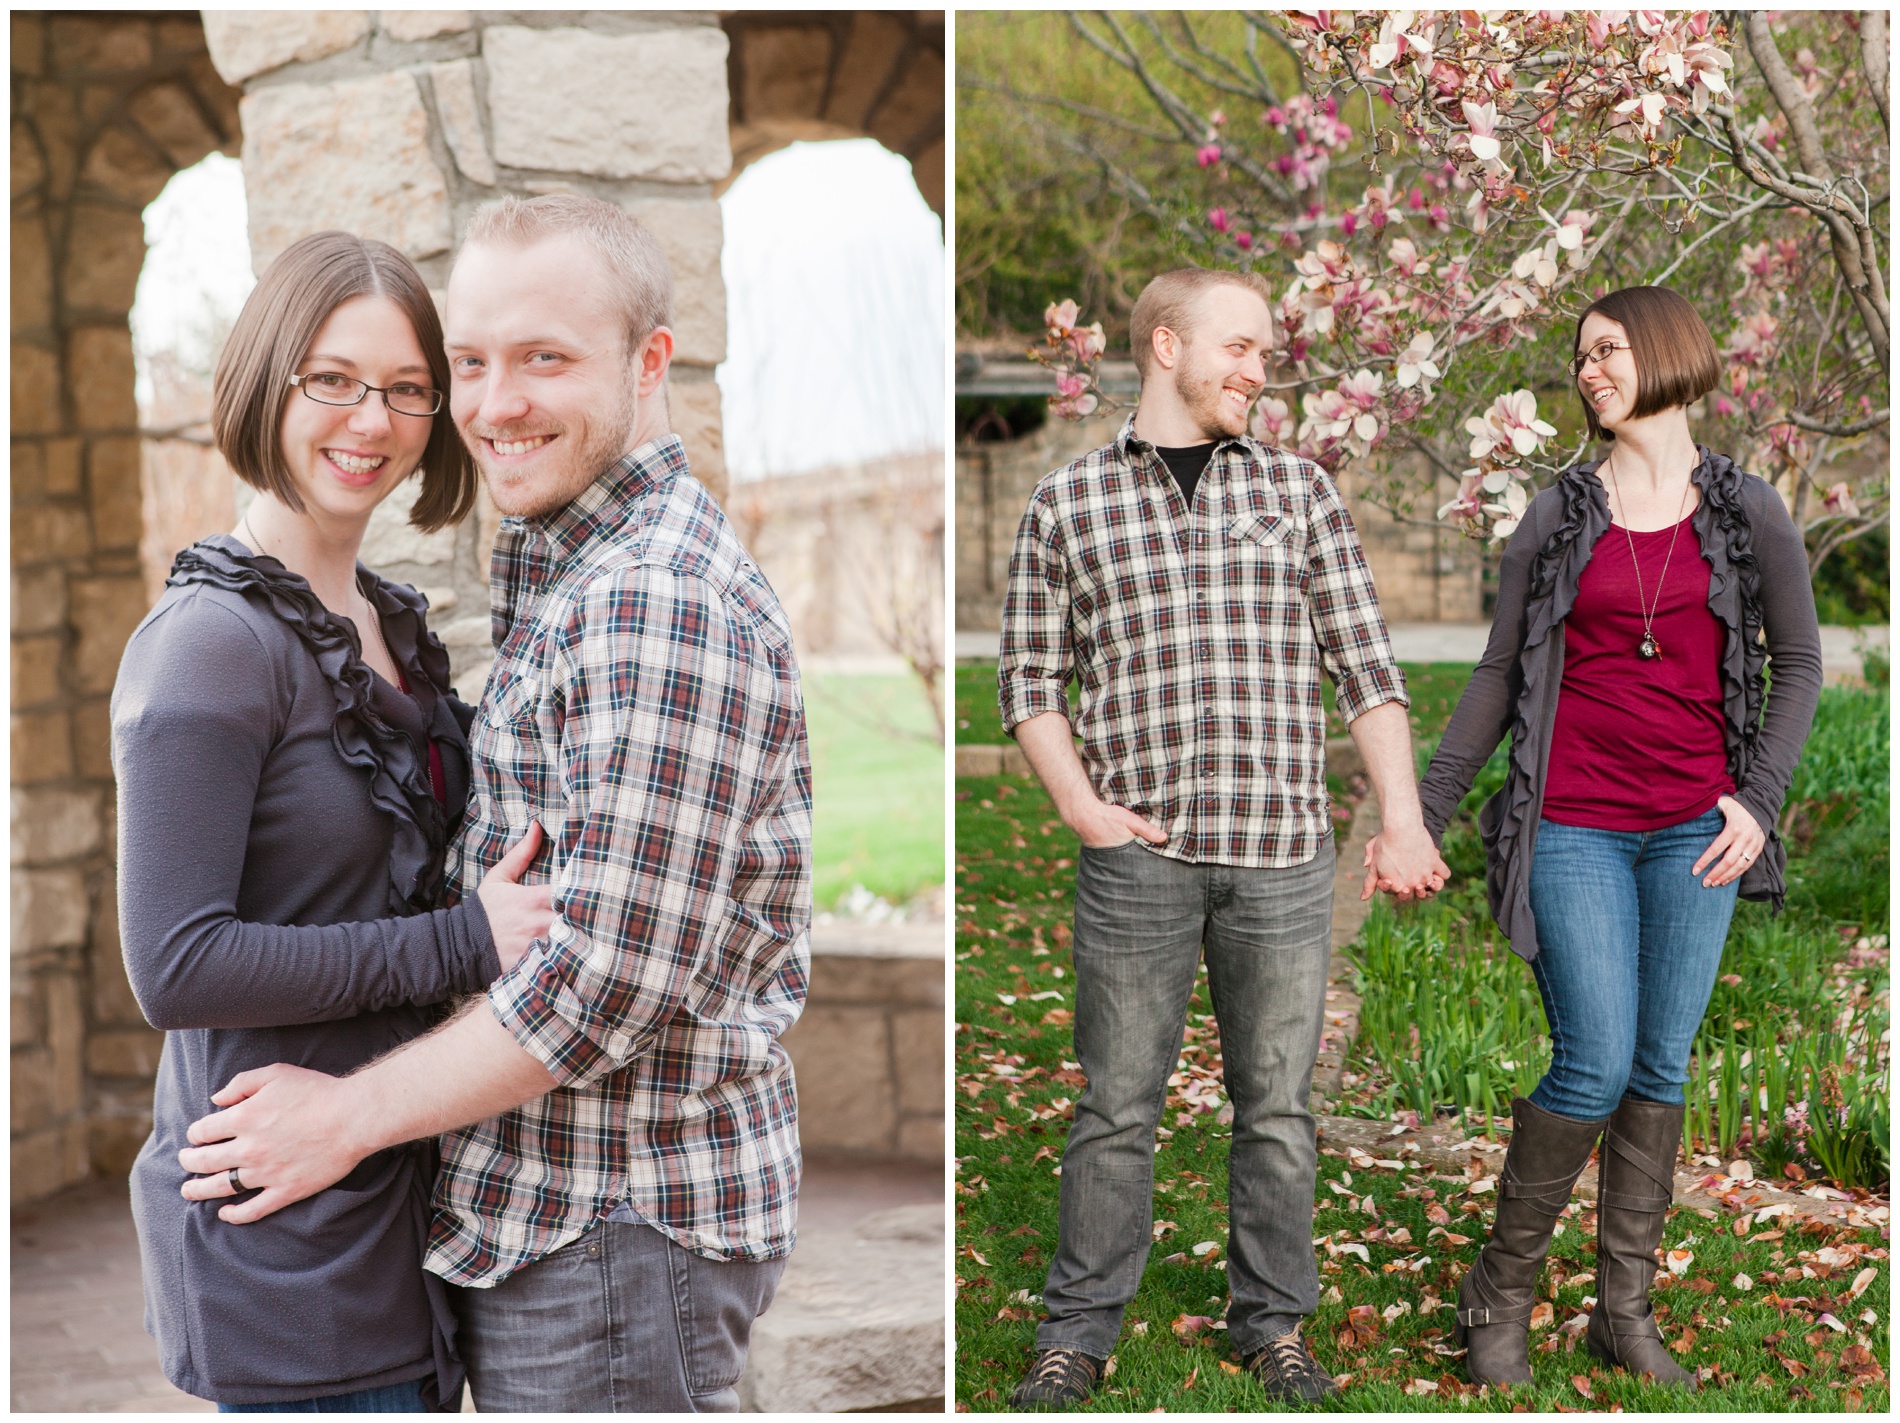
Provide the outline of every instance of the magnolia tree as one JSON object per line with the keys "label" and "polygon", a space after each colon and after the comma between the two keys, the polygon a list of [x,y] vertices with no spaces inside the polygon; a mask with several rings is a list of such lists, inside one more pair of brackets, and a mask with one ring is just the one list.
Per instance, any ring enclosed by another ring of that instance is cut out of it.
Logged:
{"label": "magnolia tree", "polygon": [[[1335,470],[1356,460],[1369,497],[1403,519],[1432,507],[1441,478],[1457,479],[1457,493],[1435,516],[1493,541],[1510,535],[1536,487],[1585,450],[1557,448],[1559,407],[1575,401],[1565,369],[1576,313],[1600,290],[1668,283],[1688,293],[1709,320],[1725,363],[1721,385],[1696,411],[1700,437],[1777,483],[1806,532],[1812,569],[1844,541],[1885,524],[1889,318],[1881,256],[1887,245],[1887,32],[1884,12],[1749,12],[1731,26],[1702,11],[1378,11],[1232,16],[1217,43],[1187,17],[1072,16],[1081,38],[1134,77],[1180,156],[1168,191],[1142,180],[1084,137],[1095,110],[1056,98],[1019,99],[1058,112],[1071,152],[1087,153],[1196,260],[1278,275],[1278,372],[1254,408],[1253,432]],[[1049,307],[1042,361],[1057,373],[1056,414],[1079,419],[1106,401],[1096,381],[1103,331],[1067,300]],[[1278,47],[1299,88],[1275,84],[1261,47]]]}

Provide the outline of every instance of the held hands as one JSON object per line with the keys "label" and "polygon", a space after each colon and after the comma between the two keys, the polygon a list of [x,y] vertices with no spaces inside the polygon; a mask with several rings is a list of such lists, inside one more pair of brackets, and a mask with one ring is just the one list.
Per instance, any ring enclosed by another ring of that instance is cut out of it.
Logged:
{"label": "held hands", "polygon": [[[358,1135],[365,1115],[351,1108],[349,1080],[286,1064],[276,1064],[237,1075],[211,1100],[226,1109],[193,1122],[186,1135],[194,1145],[177,1153],[180,1166],[195,1175],[180,1187],[185,1200],[212,1200],[236,1194],[239,1189],[259,1192],[248,1201],[220,1208],[219,1218],[233,1224],[251,1223],[337,1183],[378,1146]],[[233,1186],[228,1173],[238,1167],[239,1185]]]}
{"label": "held hands", "polygon": [[1760,856],[1766,841],[1766,834],[1747,809],[1733,797],[1724,795],[1716,803],[1726,817],[1726,826],[1692,867],[1692,873],[1699,874],[1714,860],[1714,868],[1702,881],[1703,887],[1720,887],[1739,877]]}
{"label": "held hands", "polygon": [[1157,844],[1165,843],[1168,837],[1165,832],[1133,811],[1123,807],[1109,804],[1092,795],[1062,810],[1062,817],[1086,847],[1100,849],[1116,848],[1138,838]]}
{"label": "held hands", "polygon": [[1421,823],[1390,827],[1373,836],[1367,843],[1364,861],[1366,876],[1361,895],[1362,902],[1371,898],[1375,890],[1383,890],[1400,902],[1429,898],[1447,883],[1451,873]]}
{"label": "held hands", "polygon": [[518,883],[542,847],[544,836],[539,822],[532,822],[522,837],[484,877],[477,889],[504,974],[520,961],[532,940],[546,937],[553,918],[551,888],[548,884],[527,886]]}

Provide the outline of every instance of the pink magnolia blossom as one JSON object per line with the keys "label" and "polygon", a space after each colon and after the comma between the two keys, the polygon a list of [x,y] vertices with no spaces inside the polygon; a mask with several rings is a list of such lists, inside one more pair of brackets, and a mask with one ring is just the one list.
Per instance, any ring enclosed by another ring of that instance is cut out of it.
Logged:
{"label": "pink magnolia blossom", "polygon": [[1230,222],[1228,215],[1224,208],[1216,207],[1208,211],[1207,219],[1211,227],[1217,232],[1225,233],[1229,230]]}
{"label": "pink magnolia blossom", "polygon": [[1630,12],[1617,10],[1591,11],[1586,20],[1586,34],[1593,49],[1600,51],[1607,47],[1612,37],[1628,23]]}
{"label": "pink magnolia blossom", "polygon": [[1196,156],[1199,167],[1206,168],[1211,167],[1220,161],[1222,154],[1219,144],[1210,143],[1198,148]]}
{"label": "pink magnolia blossom", "polygon": [[1080,311],[1078,303],[1070,298],[1058,303],[1053,303],[1045,309],[1044,320],[1051,340],[1062,340],[1073,330],[1075,322],[1079,319]]}
{"label": "pink magnolia blossom", "polygon": [[1097,322],[1086,328],[1077,328],[1071,331],[1067,342],[1078,362],[1085,364],[1098,360],[1105,350],[1106,342],[1102,324]]}
{"label": "pink magnolia blossom", "polygon": [[1475,460],[1487,460],[1497,457],[1511,462],[1535,453],[1547,439],[1556,435],[1557,429],[1537,417],[1536,395],[1527,388],[1497,396],[1490,408],[1481,416],[1472,416],[1465,421],[1464,427],[1473,437],[1469,456]]}
{"label": "pink magnolia blossom", "polygon": [[1474,468],[1465,471],[1461,479],[1457,496],[1438,509],[1436,516],[1440,521],[1455,519],[1465,523],[1479,518],[1483,505],[1480,472]]}
{"label": "pink magnolia blossom", "polygon": [[1468,140],[1471,152],[1481,161],[1497,160],[1501,151],[1501,145],[1495,134],[1497,119],[1497,108],[1495,103],[1476,104],[1466,99],[1461,106],[1469,128]]}
{"label": "pink magnolia blossom", "polygon": [[1401,389],[1409,389],[1423,381],[1441,378],[1441,371],[1432,358],[1436,339],[1430,331],[1419,331],[1398,358],[1395,382]]}
{"label": "pink magnolia blossom", "polygon": [[1262,396],[1255,405],[1252,417],[1252,431],[1254,438],[1267,445],[1278,448],[1289,448],[1295,437],[1295,423],[1286,402],[1271,396]]}
{"label": "pink magnolia blossom", "polygon": [[1860,513],[1859,507],[1848,484],[1838,481],[1826,490],[1823,499],[1824,507],[1832,514],[1849,519],[1858,518]]}
{"label": "pink magnolia blossom", "polygon": [[1243,251],[1249,251],[1253,245],[1253,238],[1250,232],[1242,231],[1234,234],[1234,240],[1237,246]]}
{"label": "pink magnolia blossom", "polygon": [[1087,383],[1083,378],[1072,373],[1057,372],[1057,397],[1051,401],[1051,411],[1062,419],[1079,419],[1093,412],[1098,406],[1098,398],[1086,389]]}
{"label": "pink magnolia blossom", "polygon": [[1771,358],[1780,323],[1772,313],[1763,310],[1752,313],[1731,333],[1724,354],[1733,365],[1760,368]]}

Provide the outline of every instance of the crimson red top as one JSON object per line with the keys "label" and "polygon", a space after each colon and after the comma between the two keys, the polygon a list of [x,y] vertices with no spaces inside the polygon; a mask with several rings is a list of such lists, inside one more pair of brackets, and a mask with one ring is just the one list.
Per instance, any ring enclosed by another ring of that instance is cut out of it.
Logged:
{"label": "crimson red top", "polygon": [[[1613,523],[1596,545],[1565,623],[1563,674],[1549,756],[1542,815],[1556,823],[1620,831],[1651,831],[1695,819],[1735,789],[1727,770],[1720,665],[1726,630],[1709,608],[1710,572],[1689,519],[1675,529],[1632,533]],[[1635,572],[1640,569],[1644,605],[1657,597],[1666,555],[1669,565],[1650,628],[1662,655],[1645,661],[1637,650],[1645,632]],[[1638,565],[1631,566],[1632,540]]]}
{"label": "crimson red top", "polygon": [[[445,772],[439,747],[434,739],[430,738],[428,747],[431,788],[436,799],[445,805],[447,800]],[[405,674],[399,666],[398,671],[398,681],[400,689],[405,695],[413,696]]]}

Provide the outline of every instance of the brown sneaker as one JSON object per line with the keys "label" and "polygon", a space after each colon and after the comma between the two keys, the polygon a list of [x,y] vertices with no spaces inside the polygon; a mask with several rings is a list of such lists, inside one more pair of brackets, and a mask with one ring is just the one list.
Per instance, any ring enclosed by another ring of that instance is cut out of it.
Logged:
{"label": "brown sneaker", "polygon": [[1297,1328],[1267,1342],[1260,1350],[1242,1359],[1243,1366],[1255,1376],[1271,1399],[1292,1402],[1314,1402],[1338,1391],[1337,1383],[1318,1365]]}
{"label": "brown sneaker", "polygon": [[1082,1402],[1089,1397],[1103,1373],[1103,1362],[1074,1348],[1058,1347],[1039,1352],[1035,1362],[1010,1396],[1010,1403],[1018,1408],[1041,1405],[1063,1407]]}

